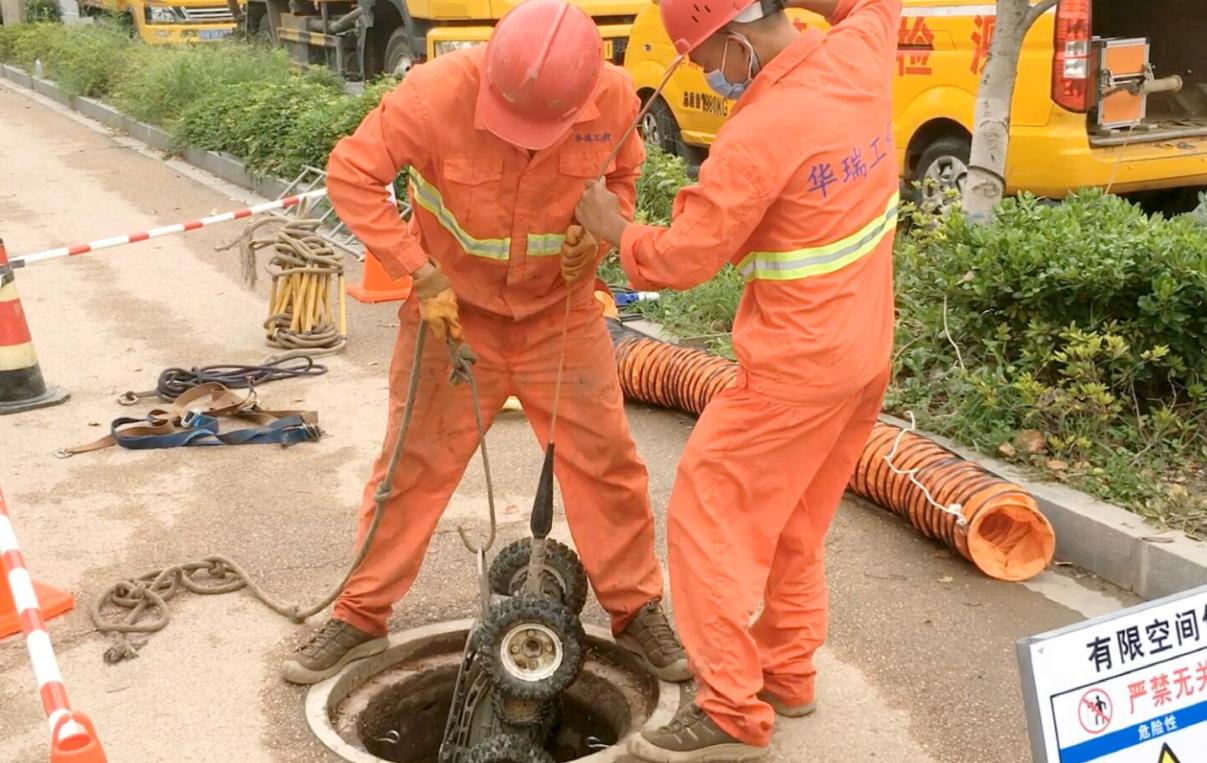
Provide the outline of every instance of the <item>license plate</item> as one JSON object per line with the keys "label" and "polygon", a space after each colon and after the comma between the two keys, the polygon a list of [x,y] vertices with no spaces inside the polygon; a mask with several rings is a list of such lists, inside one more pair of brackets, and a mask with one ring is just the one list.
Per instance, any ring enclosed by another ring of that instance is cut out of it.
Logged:
{"label": "license plate", "polygon": [[230,36],[232,30],[221,29],[216,30],[199,30],[199,36],[201,40],[219,40]]}

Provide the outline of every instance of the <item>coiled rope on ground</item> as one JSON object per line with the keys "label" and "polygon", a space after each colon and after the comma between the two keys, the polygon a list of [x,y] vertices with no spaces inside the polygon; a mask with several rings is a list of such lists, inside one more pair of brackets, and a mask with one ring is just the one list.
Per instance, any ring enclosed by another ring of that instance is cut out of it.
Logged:
{"label": "coiled rope on ground", "polygon": [[[269,301],[269,316],[264,323],[268,344],[288,350],[327,350],[323,354],[339,351],[345,346],[347,334],[344,271],[340,254],[318,231],[322,220],[310,218],[293,219],[273,215],[248,225],[238,239],[218,249],[225,250],[239,245],[244,279],[250,287],[255,285],[257,253],[263,249],[271,249],[272,255],[264,268],[273,279]],[[257,235],[269,226],[277,226],[270,234]],[[333,306],[332,287],[339,306]]]}
{"label": "coiled rope on ground", "polygon": [[270,358],[260,365],[226,364],[197,367],[187,369],[176,367],[165,369],[159,375],[155,389],[141,392],[127,391],[117,401],[124,405],[134,405],[141,399],[156,397],[166,402],[171,402],[187,391],[199,385],[217,382],[230,389],[247,389],[278,380],[323,375],[329,370],[306,355],[296,356],[290,354],[277,358]]}

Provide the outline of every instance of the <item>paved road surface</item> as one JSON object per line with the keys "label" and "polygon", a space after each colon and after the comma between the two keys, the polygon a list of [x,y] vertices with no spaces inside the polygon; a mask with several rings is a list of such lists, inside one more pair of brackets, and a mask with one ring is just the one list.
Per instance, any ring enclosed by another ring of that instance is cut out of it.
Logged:
{"label": "paved road surface", "polygon": [[[302,717],[303,692],[276,679],[277,663],[305,633],[241,594],[175,600],[169,628],[152,638],[138,659],[110,667],[100,660],[107,642],[92,632],[84,609],[109,582],[179,561],[222,552],[244,561],[272,591],[287,599],[313,601],[338,579],[351,548],[354,508],[382,433],[388,361],[397,305],[350,305],[351,345],[321,380],[276,383],[261,390],[270,406],[315,408],[330,436],[317,445],[139,452],[116,449],[57,461],[54,449],[95,439],[113,418],[131,413],[113,401],[124,390],[149,388],[163,367],[254,361],[268,354],[260,325],[267,310],[264,277],[254,292],[241,285],[236,255],[213,250],[240,231],[229,226],[32,267],[17,279],[45,375],[73,393],[67,405],[0,420],[0,477],[34,576],[75,592],[81,607],[50,624],[70,695],[96,722],[112,761],[333,761],[308,732]],[[1013,647],[1015,639],[1118,607],[1121,598],[1087,576],[1048,574],[1027,586],[992,583],[882,510],[851,501],[840,514],[829,543],[833,607],[832,640],[821,661],[821,711],[815,718],[780,725],[774,761],[1010,763],[1029,760]],[[0,230],[11,255],[226,210],[254,198],[137,147],[3,85],[0,89]],[[437,534],[416,589],[393,618],[396,629],[467,616],[473,610],[472,565],[453,529],[459,521],[482,527],[483,481],[478,466],[471,467]],[[44,761],[47,736],[20,638],[0,641],[0,761]],[[542,456],[521,415],[507,414],[490,434],[504,510],[503,542],[520,536]],[[676,462],[693,420],[675,413],[632,406],[632,425],[650,472],[659,530]],[[594,603],[587,616],[604,622]]]}

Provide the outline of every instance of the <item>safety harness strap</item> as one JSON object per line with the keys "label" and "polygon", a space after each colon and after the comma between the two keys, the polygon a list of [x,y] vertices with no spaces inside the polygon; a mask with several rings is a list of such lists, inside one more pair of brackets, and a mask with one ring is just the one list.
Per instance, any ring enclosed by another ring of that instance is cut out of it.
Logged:
{"label": "safety harness strap", "polygon": [[[55,454],[61,457],[100,450],[116,445],[128,449],[152,449],[207,445],[272,444],[287,446],[308,440],[317,441],[322,435],[317,423],[317,413],[312,411],[276,411],[260,409],[253,389],[245,396],[236,395],[220,383],[207,383],[195,387],[179,397],[169,406],[152,410],[143,418],[123,417],[112,421],[109,435],[84,445],[61,449]],[[253,425],[224,432],[220,430],[220,417],[240,419]]]}
{"label": "safety harness strap", "polygon": [[738,264],[738,269],[747,282],[755,280],[784,281],[800,280],[831,273],[846,267],[874,251],[887,233],[893,230],[897,217],[899,205],[899,193],[895,192],[889,200],[886,210],[878,215],[859,230],[847,237],[825,245],[780,252],[751,252]]}

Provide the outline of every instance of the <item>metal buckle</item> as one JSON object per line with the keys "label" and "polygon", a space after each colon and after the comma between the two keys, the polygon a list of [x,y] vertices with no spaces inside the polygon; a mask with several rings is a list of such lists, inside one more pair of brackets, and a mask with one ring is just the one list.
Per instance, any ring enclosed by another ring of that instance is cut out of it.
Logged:
{"label": "metal buckle", "polygon": [[187,428],[197,428],[199,419],[205,414],[200,409],[194,408],[185,412],[181,419],[181,425]]}

